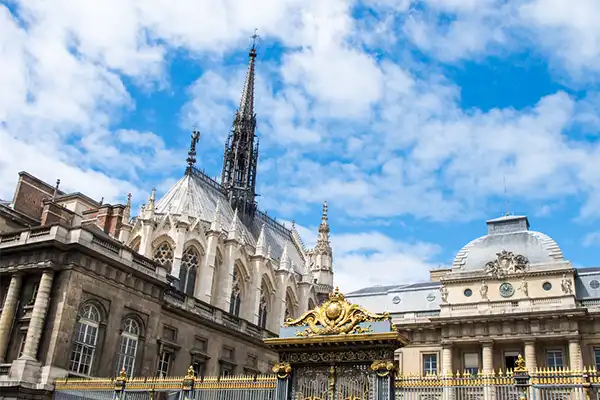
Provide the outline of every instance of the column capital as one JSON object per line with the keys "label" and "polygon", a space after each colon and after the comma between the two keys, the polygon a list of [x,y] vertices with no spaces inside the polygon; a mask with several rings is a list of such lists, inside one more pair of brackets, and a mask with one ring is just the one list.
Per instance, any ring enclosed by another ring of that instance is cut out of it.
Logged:
{"label": "column capital", "polygon": [[535,345],[536,341],[535,339],[526,339],[525,341],[524,339],[524,344],[527,345]]}
{"label": "column capital", "polygon": [[580,336],[576,336],[574,337],[569,337],[568,340],[569,343],[579,344],[581,340]]}
{"label": "column capital", "polygon": [[494,345],[494,341],[491,339],[487,339],[489,340],[482,340],[481,343],[482,347],[492,347]]}

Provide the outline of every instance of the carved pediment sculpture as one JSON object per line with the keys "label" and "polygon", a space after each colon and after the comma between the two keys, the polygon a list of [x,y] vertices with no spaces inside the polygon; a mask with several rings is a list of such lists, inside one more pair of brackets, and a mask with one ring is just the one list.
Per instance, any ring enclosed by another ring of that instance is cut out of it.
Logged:
{"label": "carved pediment sculpture", "polygon": [[500,278],[508,274],[521,273],[525,271],[530,261],[524,255],[516,255],[512,252],[504,250],[496,254],[497,259],[486,263],[485,268],[486,273],[491,276],[496,278]]}
{"label": "carved pediment sculpture", "polygon": [[351,334],[357,334],[370,332],[369,328],[359,325],[364,322],[392,321],[388,312],[381,314],[371,313],[358,305],[348,302],[337,287],[333,292],[329,294],[329,299],[320,306],[305,313],[297,319],[287,319],[283,327],[307,327],[302,331],[298,331],[296,336],[311,336],[328,335]]}

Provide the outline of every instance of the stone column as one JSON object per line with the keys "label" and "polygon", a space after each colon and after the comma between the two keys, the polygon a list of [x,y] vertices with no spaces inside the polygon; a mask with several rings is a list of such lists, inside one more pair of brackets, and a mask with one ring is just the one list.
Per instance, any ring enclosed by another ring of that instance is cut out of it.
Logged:
{"label": "stone column", "polygon": [[531,372],[535,371],[537,368],[537,363],[535,347],[535,341],[526,341],[524,344],[524,351],[525,355],[524,356],[527,370]]}
{"label": "stone column", "polygon": [[4,363],[8,345],[10,340],[11,330],[17,307],[22,281],[22,276],[19,274],[14,274],[11,278],[5,302],[0,317],[0,363]]}
{"label": "stone column", "polygon": [[484,389],[484,400],[493,400],[495,396],[494,395],[494,391],[491,385],[492,382],[486,378],[492,375],[494,371],[493,362],[493,342],[482,342],[482,361],[483,373],[486,377],[484,380],[485,384]]}
{"label": "stone column", "polygon": [[45,270],[42,275],[32,312],[31,320],[30,320],[24,347],[23,354],[19,359],[32,360],[36,360],[39,344],[44,326],[45,318],[48,307],[54,274],[54,270]]}
{"label": "stone column", "polygon": [[450,376],[453,374],[452,357],[453,357],[451,345],[445,345],[443,346],[442,355],[442,374],[445,376]]}
{"label": "stone column", "polygon": [[569,366],[572,371],[580,371],[583,369],[581,357],[581,347],[579,338],[569,339]]}
{"label": "stone column", "polygon": [[484,342],[482,345],[482,354],[483,374],[490,374],[494,372],[493,359],[493,342]]}
{"label": "stone column", "polygon": [[[449,377],[449,378],[453,376],[453,353],[451,345],[443,345],[442,352],[442,373],[444,377]],[[453,388],[444,384],[443,389],[443,400],[454,400],[454,393]],[[448,380],[443,383],[449,382]]]}

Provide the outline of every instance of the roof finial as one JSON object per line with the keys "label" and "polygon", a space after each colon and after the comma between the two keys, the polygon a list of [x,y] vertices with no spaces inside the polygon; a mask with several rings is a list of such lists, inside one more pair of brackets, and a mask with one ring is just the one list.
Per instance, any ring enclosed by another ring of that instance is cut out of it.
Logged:
{"label": "roof finial", "polygon": [[188,170],[189,171],[195,165],[196,161],[196,146],[200,138],[200,132],[194,128],[191,138],[190,148],[188,152],[188,156],[186,160],[188,165],[187,171]]}
{"label": "roof finial", "polygon": [[322,222],[326,223],[328,219],[328,208],[327,201],[324,201],[323,205],[322,218]]}
{"label": "roof finial", "polygon": [[57,179],[53,194],[52,200],[56,200],[55,199],[58,193],[60,184],[60,179]]}

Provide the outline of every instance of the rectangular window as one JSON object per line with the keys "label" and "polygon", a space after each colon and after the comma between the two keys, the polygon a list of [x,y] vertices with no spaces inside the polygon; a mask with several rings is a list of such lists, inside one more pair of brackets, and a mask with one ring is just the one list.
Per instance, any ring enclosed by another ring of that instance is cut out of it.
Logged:
{"label": "rectangular window", "polygon": [[164,351],[160,354],[159,361],[157,371],[157,375],[160,377],[167,377],[169,373],[171,358],[172,354],[170,352]]}
{"label": "rectangular window", "polygon": [[222,359],[229,360],[233,360],[234,358],[234,349],[227,347],[223,347],[222,350]]}
{"label": "rectangular window", "polygon": [[423,354],[423,371],[424,375],[437,375],[437,354]]}
{"label": "rectangular window", "polygon": [[205,361],[201,360],[195,360],[192,364],[195,376],[198,378],[202,378],[204,377],[205,369]]}
{"label": "rectangular window", "polygon": [[195,339],[194,345],[194,349],[204,352],[206,351],[207,347],[207,340],[204,338],[196,336]]}
{"label": "rectangular window", "polygon": [[30,300],[27,305],[33,305],[37,296],[38,291],[39,283],[36,283],[33,288],[32,294]]}
{"label": "rectangular window", "polygon": [[478,374],[479,368],[479,354],[477,353],[465,353],[464,356],[464,364],[466,372],[472,374],[470,375],[474,375]]}
{"label": "rectangular window", "polygon": [[507,370],[514,370],[516,366],[516,361],[518,357],[519,353],[520,352],[505,352],[504,355],[504,368]]}
{"label": "rectangular window", "polygon": [[546,353],[547,367],[552,368],[563,368],[564,364],[563,353],[561,350],[547,350]]}
{"label": "rectangular window", "polygon": [[597,370],[600,370],[600,347],[596,348],[594,348],[594,360],[596,367]]}
{"label": "rectangular window", "polygon": [[232,366],[228,364],[222,363],[220,367],[220,374],[218,374],[222,377],[230,376],[233,375],[233,366]]}
{"label": "rectangular window", "polygon": [[177,337],[177,333],[176,329],[173,328],[168,326],[163,326],[163,338],[171,342],[176,342]]}
{"label": "rectangular window", "polygon": [[26,340],[27,331],[25,331],[21,334],[19,348],[18,357],[21,357],[23,354],[24,349]]}

